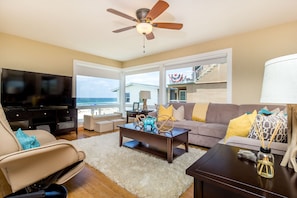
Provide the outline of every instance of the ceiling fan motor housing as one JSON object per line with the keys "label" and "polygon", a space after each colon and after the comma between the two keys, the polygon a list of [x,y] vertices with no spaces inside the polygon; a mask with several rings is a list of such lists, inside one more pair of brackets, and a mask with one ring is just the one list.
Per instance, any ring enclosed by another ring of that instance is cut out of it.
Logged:
{"label": "ceiling fan motor housing", "polygon": [[147,14],[149,13],[150,9],[146,8],[141,8],[136,11],[136,16],[140,23],[141,22],[147,22],[146,19]]}

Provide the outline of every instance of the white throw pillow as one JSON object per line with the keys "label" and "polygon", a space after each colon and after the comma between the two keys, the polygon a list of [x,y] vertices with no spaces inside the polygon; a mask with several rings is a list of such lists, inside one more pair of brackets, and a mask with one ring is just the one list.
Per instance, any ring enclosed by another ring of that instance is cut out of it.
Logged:
{"label": "white throw pillow", "polygon": [[180,106],[178,109],[173,108],[173,116],[175,120],[179,121],[184,120],[184,106]]}

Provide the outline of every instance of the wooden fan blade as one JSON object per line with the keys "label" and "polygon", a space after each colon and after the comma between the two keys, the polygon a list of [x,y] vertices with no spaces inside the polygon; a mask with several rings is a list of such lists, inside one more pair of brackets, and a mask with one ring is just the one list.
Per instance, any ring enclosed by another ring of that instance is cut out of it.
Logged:
{"label": "wooden fan blade", "polygon": [[183,24],[179,23],[153,23],[152,25],[154,26],[152,27],[163,28],[176,30],[180,30],[183,26]]}
{"label": "wooden fan blade", "polygon": [[133,26],[131,26],[119,29],[113,31],[111,32],[118,33],[132,29],[136,27],[135,25]]}
{"label": "wooden fan blade", "polygon": [[155,19],[156,18],[166,10],[169,6],[170,5],[166,2],[161,0],[159,0],[153,7],[147,15],[146,18],[150,20],[150,21]]}
{"label": "wooden fan blade", "polygon": [[111,8],[107,9],[107,11],[111,13],[127,19],[137,22],[138,20],[135,18],[126,14]]}
{"label": "wooden fan blade", "polygon": [[147,40],[151,40],[155,38],[153,32],[152,32],[148,34],[146,34],[146,38]]}

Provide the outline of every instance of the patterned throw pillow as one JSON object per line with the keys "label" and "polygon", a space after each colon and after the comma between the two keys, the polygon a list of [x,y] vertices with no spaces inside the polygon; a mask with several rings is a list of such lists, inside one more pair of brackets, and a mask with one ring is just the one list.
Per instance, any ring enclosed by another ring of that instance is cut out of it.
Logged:
{"label": "patterned throw pillow", "polygon": [[[287,141],[287,117],[282,113],[277,113],[279,114],[267,116],[258,114],[255,120],[249,133],[248,138],[259,139],[258,135],[256,131],[257,130],[258,130],[260,134],[262,129],[263,133],[263,136],[265,141],[270,141],[270,139],[279,120],[281,123],[280,127],[273,141],[276,142],[286,143]],[[257,127],[256,129],[254,128]]]}

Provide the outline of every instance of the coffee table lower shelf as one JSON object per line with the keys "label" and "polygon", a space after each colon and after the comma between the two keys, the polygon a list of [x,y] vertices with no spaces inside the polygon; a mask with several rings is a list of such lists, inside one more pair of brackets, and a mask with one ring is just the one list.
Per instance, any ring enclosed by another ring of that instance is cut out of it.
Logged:
{"label": "coffee table lower shelf", "polygon": [[[132,141],[128,141],[124,143],[123,142],[123,146],[133,149],[135,149],[144,152],[149,153],[153,155],[157,156],[163,159],[167,160],[167,152],[159,150],[156,148],[152,147],[149,145],[136,140],[130,140]],[[181,148],[174,148],[173,151],[173,159],[174,159],[179,156],[180,156],[186,152],[186,150]]]}

